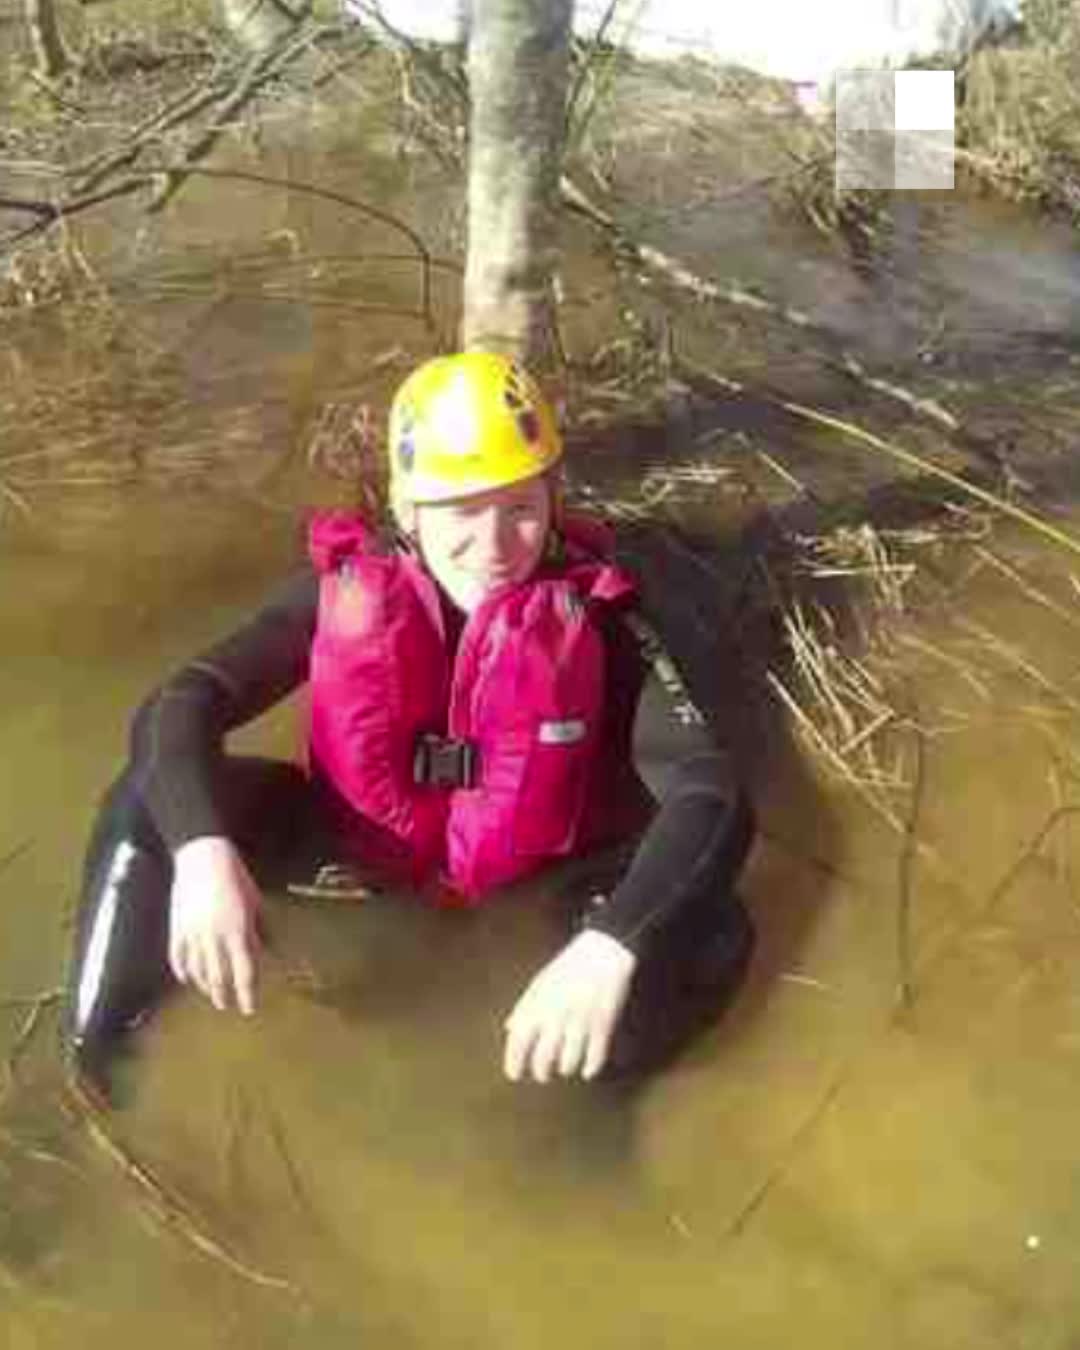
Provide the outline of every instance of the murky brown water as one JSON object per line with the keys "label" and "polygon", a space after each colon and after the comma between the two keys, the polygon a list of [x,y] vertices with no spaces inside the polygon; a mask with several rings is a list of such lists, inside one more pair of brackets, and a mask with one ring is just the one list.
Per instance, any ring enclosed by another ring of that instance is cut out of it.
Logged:
{"label": "murky brown water", "polygon": [[[274,939],[257,1019],[245,1023],[180,997],[144,1030],[112,1129],[245,1269],[230,1267],[166,1224],[61,1100],[48,1021],[24,1054],[0,1110],[0,1327],[6,1347],[356,1346],[473,1348],[822,1345],[1063,1350],[1080,1342],[1078,1155],[1073,1122],[1080,1112],[1080,917],[1074,816],[1080,797],[1077,562],[1016,529],[998,529],[991,545],[1024,573],[1029,594],[963,544],[949,551],[944,588],[915,582],[889,670],[924,729],[921,773],[911,730],[897,729],[904,783],[880,798],[927,850],[909,857],[914,1009],[899,1016],[897,917],[906,840],[797,745],[775,758],[762,791],[763,834],[744,883],[763,937],[752,982],[726,1020],[671,1071],[635,1089],[509,1086],[498,1074],[500,1019],[551,946],[551,933],[528,904],[465,919],[381,901],[362,908],[303,908],[272,897]],[[84,434],[92,470],[48,458],[20,480],[32,521],[8,503],[0,524],[0,897],[0,994],[14,997],[58,984],[80,855],[96,797],[122,759],[128,712],[157,675],[239,618],[296,554],[295,505],[336,491],[306,468],[303,449],[325,402],[367,396],[376,406],[430,340],[417,322],[338,306],[409,302],[411,283],[388,269],[323,260],[375,247],[369,230],[308,202],[240,193],[235,212],[198,193],[166,228],[160,259],[116,270],[125,323],[105,338],[45,317],[10,332],[6,454],[53,452],[58,435]],[[238,739],[287,754],[294,736],[287,708]],[[322,284],[323,305],[251,295],[250,276],[306,295]],[[296,230],[307,262],[283,268],[274,230]],[[341,161],[292,150],[310,181]],[[4,1044],[13,1044],[26,1009],[4,1008]],[[1020,256],[1007,229],[992,248]],[[83,472],[112,486],[67,482]]]}

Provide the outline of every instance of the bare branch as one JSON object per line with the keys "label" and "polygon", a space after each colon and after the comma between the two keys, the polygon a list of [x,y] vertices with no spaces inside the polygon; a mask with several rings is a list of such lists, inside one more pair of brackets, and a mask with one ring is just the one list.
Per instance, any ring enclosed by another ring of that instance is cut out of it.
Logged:
{"label": "bare branch", "polygon": [[218,105],[210,125],[185,153],[183,166],[170,170],[165,186],[155,194],[148,207],[151,213],[161,210],[183,185],[186,168],[209,152],[229,122],[262,86],[310,47],[321,29],[316,25],[308,25],[298,34],[290,33],[268,50],[252,58],[232,92]]}
{"label": "bare branch", "polygon": [[56,210],[53,205],[41,201],[6,197],[0,195],[0,209],[18,210],[52,218],[56,217]]}
{"label": "bare branch", "polygon": [[0,256],[19,247],[33,237],[57,223],[94,206],[121,196],[128,195],[146,185],[150,179],[147,175],[130,176],[105,191],[70,202],[58,202],[51,207],[51,219],[42,218],[6,240],[0,241]]}

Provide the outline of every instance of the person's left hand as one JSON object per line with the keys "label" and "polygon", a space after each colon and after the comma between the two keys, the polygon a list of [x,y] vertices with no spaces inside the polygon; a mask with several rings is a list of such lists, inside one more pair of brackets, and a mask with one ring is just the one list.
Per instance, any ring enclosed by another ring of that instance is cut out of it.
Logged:
{"label": "person's left hand", "polygon": [[594,1078],[605,1063],[613,1030],[626,1000],[638,958],[617,940],[599,931],[583,930],[533,978],[504,1024],[507,1035],[504,1058],[504,1072],[513,1082],[530,1073],[537,1082],[548,1083],[554,1068],[565,1078],[580,1072],[584,1079]]}

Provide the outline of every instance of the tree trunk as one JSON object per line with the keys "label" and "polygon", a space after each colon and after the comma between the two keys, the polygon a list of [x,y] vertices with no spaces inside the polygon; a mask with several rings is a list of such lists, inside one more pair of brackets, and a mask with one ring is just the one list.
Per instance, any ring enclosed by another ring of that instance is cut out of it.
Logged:
{"label": "tree trunk", "polygon": [[55,0],[26,0],[26,16],[37,74],[49,80],[60,74],[68,64],[67,54],[60,33],[55,10]]}
{"label": "tree trunk", "polygon": [[463,346],[506,352],[534,365],[543,365],[553,353],[552,285],[558,246],[558,188],[564,124],[572,0],[472,0],[468,52],[468,70],[471,104],[468,183],[468,244],[464,297]]}

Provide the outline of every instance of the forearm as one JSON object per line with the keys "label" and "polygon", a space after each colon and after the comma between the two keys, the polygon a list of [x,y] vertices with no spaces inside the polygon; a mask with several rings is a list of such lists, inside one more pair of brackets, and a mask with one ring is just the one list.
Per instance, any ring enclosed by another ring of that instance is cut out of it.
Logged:
{"label": "forearm", "polygon": [[638,954],[688,905],[714,898],[719,902],[732,885],[746,855],[753,833],[753,816],[746,793],[739,782],[730,756],[717,746],[716,735],[698,709],[682,675],[670,655],[659,625],[636,613],[626,620],[614,642],[632,638],[644,676],[632,723],[630,745],[634,766],[659,806],[617,883],[609,891],[606,903],[593,911],[588,926],[611,935]]}
{"label": "forearm", "polygon": [[695,755],[676,766],[658,811],[643,836],[627,869],[604,904],[591,911],[587,926],[610,935],[640,956],[652,939],[689,905],[715,897],[718,904],[731,889],[751,843],[754,825],[750,802],[732,774],[727,755],[712,749]]}

